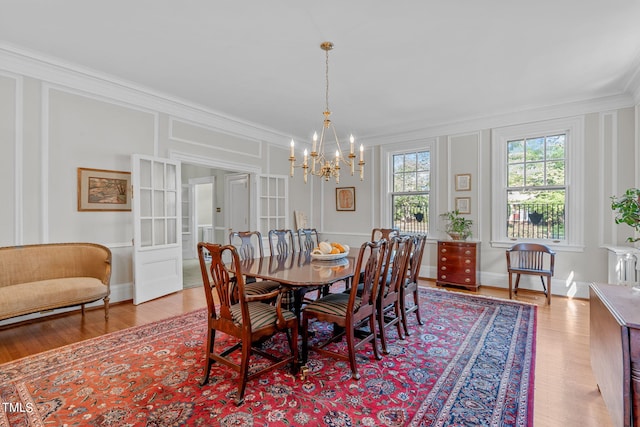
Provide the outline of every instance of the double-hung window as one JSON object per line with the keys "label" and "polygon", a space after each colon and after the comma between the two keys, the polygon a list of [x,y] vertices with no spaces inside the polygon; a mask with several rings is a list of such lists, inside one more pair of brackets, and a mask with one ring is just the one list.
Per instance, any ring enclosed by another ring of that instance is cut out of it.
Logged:
{"label": "double-hung window", "polygon": [[577,208],[582,197],[581,178],[582,170],[583,122],[579,117],[494,129],[492,141],[493,163],[493,211],[492,238],[494,242],[538,241],[542,243],[566,245],[580,245],[582,241],[582,220]]}
{"label": "double-hung window", "polygon": [[389,153],[391,173],[390,191],[391,221],[391,226],[405,233],[427,233],[429,229],[429,212],[431,181],[431,152],[427,149]]}

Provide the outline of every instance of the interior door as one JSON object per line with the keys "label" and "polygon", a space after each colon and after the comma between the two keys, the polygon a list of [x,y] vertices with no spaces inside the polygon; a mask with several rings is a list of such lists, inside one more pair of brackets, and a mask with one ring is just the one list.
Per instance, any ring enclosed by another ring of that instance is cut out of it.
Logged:
{"label": "interior door", "polygon": [[181,210],[181,181],[180,163],[172,160],[140,155],[132,155],[133,206],[134,226],[133,258],[134,264],[134,305],[171,293],[181,290],[183,286],[182,265]]}
{"label": "interior door", "polygon": [[251,230],[250,217],[250,199],[249,174],[239,174],[237,175],[228,175],[225,177],[226,181],[227,206],[228,218],[227,223],[230,230],[237,231],[247,231]]}

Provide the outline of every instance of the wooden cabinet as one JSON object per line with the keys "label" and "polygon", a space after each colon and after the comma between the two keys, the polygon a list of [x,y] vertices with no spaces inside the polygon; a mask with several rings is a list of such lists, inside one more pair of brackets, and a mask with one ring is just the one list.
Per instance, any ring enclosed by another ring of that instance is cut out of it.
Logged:
{"label": "wooden cabinet", "polygon": [[636,291],[627,286],[604,284],[590,284],[590,346],[591,366],[599,389],[611,417],[614,426],[640,426],[640,291]]}
{"label": "wooden cabinet", "polygon": [[478,254],[476,242],[462,241],[439,241],[438,246],[437,277],[436,284],[440,286],[452,285],[455,286],[461,286],[474,291],[480,287],[477,281],[477,262]]}

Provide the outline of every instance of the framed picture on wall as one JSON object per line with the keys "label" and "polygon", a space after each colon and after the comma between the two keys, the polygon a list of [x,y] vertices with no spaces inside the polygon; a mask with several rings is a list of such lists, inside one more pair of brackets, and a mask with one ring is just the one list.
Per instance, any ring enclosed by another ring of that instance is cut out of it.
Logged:
{"label": "framed picture on wall", "polygon": [[77,173],[77,197],[78,211],[131,211],[131,172],[96,169],[78,168]]}
{"label": "framed picture on wall", "polygon": [[356,203],[355,187],[337,187],[336,190],[336,211],[355,211]]}
{"label": "framed picture on wall", "polygon": [[455,190],[458,191],[470,191],[471,189],[471,174],[456,174],[455,177]]}
{"label": "framed picture on wall", "polygon": [[471,202],[471,198],[469,197],[459,197],[455,198],[455,209],[461,214],[470,214],[471,212],[470,204]]}

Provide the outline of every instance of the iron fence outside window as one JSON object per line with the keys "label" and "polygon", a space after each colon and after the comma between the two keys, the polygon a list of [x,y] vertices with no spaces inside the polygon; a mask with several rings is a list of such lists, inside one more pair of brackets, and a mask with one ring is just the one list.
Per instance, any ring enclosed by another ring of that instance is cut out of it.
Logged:
{"label": "iron fence outside window", "polygon": [[393,227],[399,229],[401,233],[427,233],[429,229],[428,206],[428,195],[415,195],[407,196],[393,195]]}
{"label": "iron fence outside window", "polygon": [[522,204],[512,203],[508,205],[507,237],[512,238],[544,239],[565,240],[565,208],[564,204],[539,203],[524,203]]}

